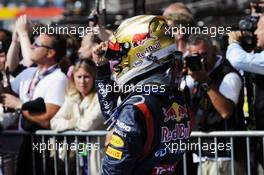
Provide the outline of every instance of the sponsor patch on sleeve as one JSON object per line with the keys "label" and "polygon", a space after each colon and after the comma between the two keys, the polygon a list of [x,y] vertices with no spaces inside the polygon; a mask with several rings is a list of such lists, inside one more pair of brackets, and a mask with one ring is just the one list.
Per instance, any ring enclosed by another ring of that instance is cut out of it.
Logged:
{"label": "sponsor patch on sleeve", "polygon": [[113,158],[120,160],[122,156],[123,153],[120,151],[113,148],[109,146],[108,147],[106,153],[107,155]]}
{"label": "sponsor patch on sleeve", "polygon": [[118,130],[120,129],[115,128],[114,131],[114,133],[122,137],[122,138],[126,138],[127,134],[122,131]]}
{"label": "sponsor patch on sleeve", "polygon": [[114,146],[117,147],[123,147],[124,146],[124,142],[122,138],[116,135],[112,135],[110,143]]}

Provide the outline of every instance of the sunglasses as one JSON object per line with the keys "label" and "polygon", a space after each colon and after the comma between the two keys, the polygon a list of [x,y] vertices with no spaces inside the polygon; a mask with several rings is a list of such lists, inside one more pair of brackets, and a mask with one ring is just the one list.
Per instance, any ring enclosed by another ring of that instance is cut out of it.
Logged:
{"label": "sunglasses", "polygon": [[34,47],[39,48],[41,47],[49,49],[54,49],[52,47],[48,46],[35,42],[33,44]]}

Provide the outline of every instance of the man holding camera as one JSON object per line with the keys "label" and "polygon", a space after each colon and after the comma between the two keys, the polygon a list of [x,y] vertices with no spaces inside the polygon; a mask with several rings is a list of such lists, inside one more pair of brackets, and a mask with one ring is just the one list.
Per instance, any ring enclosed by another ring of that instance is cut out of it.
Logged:
{"label": "man holding camera", "polygon": [[[192,88],[191,92],[192,104],[192,108],[195,115],[196,125],[193,130],[207,132],[216,131],[237,130],[243,128],[243,118],[238,109],[242,109],[242,104],[240,99],[241,95],[242,81],[239,74],[231,65],[227,60],[216,54],[216,50],[211,41],[207,36],[201,35],[191,35],[188,41],[188,49],[190,54],[185,59],[184,65],[188,73],[197,83]],[[219,151],[217,148],[213,150],[202,150],[202,154],[198,157],[197,155],[193,157],[194,164],[195,163],[202,161],[198,168],[198,174],[208,175],[213,174],[218,170],[218,174],[231,174],[231,164],[230,149],[225,148]],[[203,138],[201,143],[210,145],[214,143],[214,138]],[[219,138],[217,142],[227,145],[229,141],[225,138]],[[217,151],[218,155],[217,161],[216,161],[214,152]]]}
{"label": "man holding camera", "polygon": [[[11,84],[12,90],[17,96],[7,93],[1,95],[3,106],[8,108],[15,109],[21,113],[21,117],[19,119],[19,124],[18,129],[21,130],[34,131],[38,129],[48,129],[50,126],[50,119],[56,114],[64,100],[65,92],[65,88],[67,84],[67,79],[66,75],[62,73],[60,68],[56,65],[65,54],[66,50],[66,46],[64,38],[62,36],[56,35],[41,34],[32,45],[31,59],[38,67],[31,67],[26,69],[13,80]],[[20,149],[18,158],[17,171],[17,175],[22,174],[33,174],[32,169],[32,160],[31,137],[24,136]],[[43,168],[40,160],[42,155],[38,152],[35,152],[36,170],[36,174],[42,174]],[[34,141],[39,142],[39,138],[36,137]],[[27,37],[25,33],[23,37]]]}
{"label": "man holding camera", "polygon": [[[264,50],[263,52],[264,46],[264,16],[262,13],[257,24],[257,28],[254,33],[257,39],[257,45],[262,51],[258,53],[249,53],[244,50],[248,48],[243,49],[241,45],[243,37],[241,31],[234,31],[229,34],[229,44],[226,55],[227,58],[234,67],[239,70],[243,70],[246,75],[253,77],[254,86],[253,87],[252,82],[248,83],[246,81],[246,85],[248,84],[251,86],[249,89],[247,86],[247,99],[252,101],[252,95],[254,98],[254,102],[248,102],[248,106],[253,106],[252,113],[249,112],[249,118],[252,114],[254,119],[255,117],[256,130],[264,130],[264,120],[263,116],[264,108],[264,77]],[[250,147],[252,151],[251,154],[251,168],[252,174],[257,174],[258,164],[256,161],[260,161],[263,165],[263,157],[259,157],[258,152],[261,152],[262,147],[255,142],[259,142],[256,140],[250,140],[254,142]]]}
{"label": "man holding camera", "polygon": [[[231,32],[229,35],[229,44],[227,51],[226,57],[235,68],[248,72],[256,74],[255,83],[255,104],[254,106],[256,122],[256,126],[257,130],[259,130],[264,129],[264,119],[261,114],[262,113],[264,112],[264,105],[263,101],[264,91],[264,82],[263,84],[264,76],[264,51],[259,52],[261,53],[250,54],[252,53],[247,53],[240,45],[240,40],[242,39],[242,35],[240,31],[234,31],[236,32]],[[255,34],[257,38],[257,46],[261,48],[263,50],[264,46],[264,15],[261,15],[257,25],[257,29],[255,32]]]}

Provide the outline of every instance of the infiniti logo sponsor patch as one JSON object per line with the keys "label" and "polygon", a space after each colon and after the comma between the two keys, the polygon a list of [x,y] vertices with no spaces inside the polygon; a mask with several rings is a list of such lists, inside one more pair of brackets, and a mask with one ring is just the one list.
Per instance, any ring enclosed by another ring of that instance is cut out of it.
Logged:
{"label": "infiniti logo sponsor patch", "polygon": [[132,131],[131,130],[131,127],[122,122],[118,120],[117,119],[116,125],[121,128],[128,132]]}

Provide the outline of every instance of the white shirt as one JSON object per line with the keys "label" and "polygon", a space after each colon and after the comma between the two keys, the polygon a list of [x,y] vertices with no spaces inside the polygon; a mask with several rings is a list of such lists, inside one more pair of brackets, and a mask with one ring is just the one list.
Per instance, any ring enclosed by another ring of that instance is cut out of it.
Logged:
{"label": "white shirt", "polygon": [[[28,68],[22,72],[12,81],[11,85],[12,89],[15,93],[19,95],[20,100],[24,103],[35,99],[39,97],[43,98],[45,103],[48,103],[60,106],[63,104],[65,96],[66,85],[67,85],[68,80],[65,74],[61,72],[60,68],[56,68],[55,71],[54,71],[47,75],[39,81],[34,90],[32,98],[31,99],[28,93],[28,92],[30,84],[37,70],[37,68],[36,67]],[[23,130],[21,126],[21,117],[19,120],[18,130]]]}
{"label": "white shirt", "polygon": [[259,53],[251,54],[253,53],[248,53],[242,49],[242,47],[237,43],[233,43],[229,45],[226,53],[226,57],[230,62],[236,69],[245,71],[258,74],[264,75],[264,51],[263,51]]}
{"label": "white shirt", "polygon": [[44,99],[45,103],[49,103],[61,106],[63,104],[65,95],[65,90],[67,83],[68,80],[65,74],[61,72],[62,71],[58,68],[54,71],[46,76],[42,79],[39,82],[36,86],[33,93],[32,99],[30,99],[28,92],[29,87],[34,75],[37,70],[37,68],[28,68],[22,72],[12,81],[11,86],[13,91],[17,94],[18,94],[20,99],[24,102],[25,102],[36,99],[36,98],[41,97]]}

